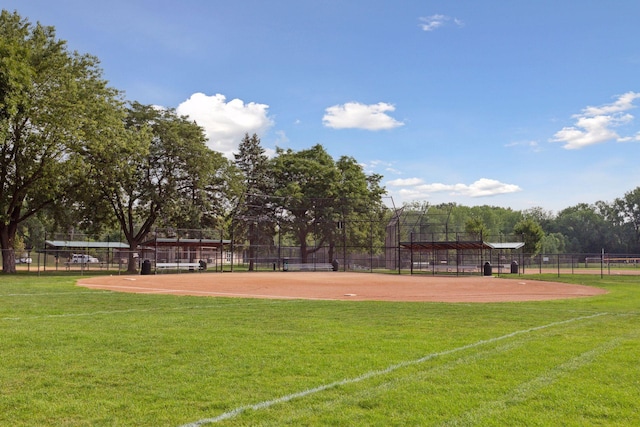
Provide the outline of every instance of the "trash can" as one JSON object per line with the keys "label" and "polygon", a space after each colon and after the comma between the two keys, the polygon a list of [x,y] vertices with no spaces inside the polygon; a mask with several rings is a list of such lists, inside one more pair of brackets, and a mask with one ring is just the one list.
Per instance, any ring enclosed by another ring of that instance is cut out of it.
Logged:
{"label": "trash can", "polygon": [[288,258],[284,258],[283,261],[283,268],[282,266],[283,271],[288,271],[289,264],[289,260]]}
{"label": "trash can", "polygon": [[492,274],[492,267],[490,263],[489,262],[485,262],[484,267],[484,276],[491,276]]}
{"label": "trash can", "polygon": [[202,271],[206,271],[207,269],[207,264],[204,260],[200,260],[199,263],[199,270]]}
{"label": "trash can", "polygon": [[519,270],[517,261],[513,260],[511,264],[511,273],[514,274],[518,274]]}
{"label": "trash can", "polygon": [[339,263],[338,261],[334,259],[334,261],[332,263],[333,271],[339,271]]}
{"label": "trash can", "polygon": [[151,273],[151,264],[150,260],[147,259],[142,262],[141,273],[141,275],[150,275]]}

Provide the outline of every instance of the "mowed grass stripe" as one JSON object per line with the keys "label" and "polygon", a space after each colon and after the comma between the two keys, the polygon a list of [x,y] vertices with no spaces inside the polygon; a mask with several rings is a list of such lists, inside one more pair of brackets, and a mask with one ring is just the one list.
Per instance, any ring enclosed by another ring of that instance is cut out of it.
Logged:
{"label": "mowed grass stripe", "polygon": [[460,426],[483,425],[487,419],[495,419],[498,413],[508,411],[510,407],[523,402],[528,399],[543,388],[547,387],[560,378],[568,376],[574,371],[596,362],[598,357],[613,350],[621,343],[622,339],[617,338],[608,341],[597,347],[587,351],[557,366],[553,367],[541,375],[535,377],[509,390],[497,400],[487,401],[472,410],[466,412],[458,417],[450,419],[438,425],[445,426]]}
{"label": "mowed grass stripe", "polygon": [[435,358],[449,355],[518,336],[518,335],[527,334],[541,330],[583,320],[590,319],[608,314],[606,313],[598,313],[590,316],[579,317],[558,322],[552,323],[514,332],[501,336],[483,340],[473,343],[452,349],[430,354],[415,360],[407,361],[392,365],[384,369],[380,370],[371,371],[357,377],[342,380],[283,396],[275,399],[240,407],[211,418],[201,420],[191,423],[186,424],[181,427],[197,427],[207,424],[214,423],[235,417],[245,412],[250,410],[254,411],[268,408],[274,405],[286,402],[337,387],[359,382],[390,373],[399,369],[423,363]]}
{"label": "mowed grass stripe", "polygon": [[[72,317],[81,317],[104,316],[125,314],[134,313],[148,313],[164,311],[165,312],[170,311],[201,310],[205,310],[213,308],[228,308],[229,304],[213,304],[209,305],[201,305],[181,307],[133,309],[113,310],[105,310],[90,312],[68,313],[53,314],[16,317],[6,317],[0,318],[0,320],[12,321],[29,320],[50,319]],[[296,300],[271,300],[267,302],[254,304],[250,303],[234,305],[238,307],[244,306],[247,307],[252,305],[261,306],[291,302]]]}
{"label": "mowed grass stripe", "polygon": [[[311,424],[324,425],[333,424],[345,410],[356,413],[350,417],[359,421],[353,424],[370,425],[395,425],[390,421],[402,415],[390,410],[381,416],[370,416],[375,410],[395,406],[400,407],[399,412],[411,412],[415,414],[408,422],[405,417],[404,423],[410,425],[436,425],[439,418],[447,420],[450,415],[437,415],[445,409],[454,412],[446,405],[451,401],[446,397],[442,397],[443,391],[456,388],[468,389],[465,379],[474,382],[468,371],[494,371],[496,366],[500,366],[505,370],[512,370],[503,360],[514,360],[535,354],[536,348],[546,342],[556,333],[552,331],[539,330],[535,333],[513,336],[507,342],[498,340],[492,345],[486,345],[468,350],[455,358],[445,357],[434,357],[430,362],[410,367],[399,372],[392,372],[382,378],[370,378],[366,385],[339,387],[332,393],[328,391],[313,401],[305,400],[289,410],[282,407],[274,408],[272,413],[259,418],[261,425],[297,425],[306,424],[317,414],[324,414]],[[546,376],[548,371],[557,369],[556,363],[546,367],[532,369],[528,367],[522,372],[512,371],[515,381],[511,386],[499,388],[497,397],[504,400],[504,394],[518,388],[524,382],[535,382],[537,378]],[[483,425],[492,423],[464,423],[464,412],[449,423],[439,420],[446,425]],[[254,425],[257,418],[254,412],[247,411],[246,418],[238,420],[238,425]],[[475,403],[465,390],[464,395],[472,407],[486,405],[485,395]],[[487,392],[496,385],[484,374]],[[586,322],[570,325],[573,331],[583,330]],[[420,405],[409,403],[414,395],[421,395]],[[591,323],[602,319],[592,318]],[[455,350],[447,355],[456,355]],[[237,424],[230,421],[229,425]],[[535,373],[540,368],[540,374]]]}
{"label": "mowed grass stripe", "polygon": [[[200,421],[200,426],[212,422],[227,425],[325,425],[335,425],[347,411],[354,425],[432,425],[442,423],[449,425],[512,425],[507,417],[504,422],[496,423],[486,419],[476,423],[466,423],[464,413],[483,414],[474,412],[480,407],[484,408],[487,402],[504,402],[509,409],[520,400],[505,400],[515,391],[523,391],[528,384],[534,394],[537,390],[532,385],[544,386],[544,379],[553,378],[553,372],[560,371],[554,378],[566,377],[570,381],[576,380],[569,374],[580,368],[584,368],[597,357],[611,351],[622,342],[635,342],[636,337],[628,336],[617,338],[600,346],[595,350],[591,349],[575,355],[575,349],[558,355],[552,361],[530,364],[531,360],[538,354],[538,348],[547,345],[549,341],[562,340],[557,328],[539,333],[514,336],[509,342],[495,347],[481,349],[452,360],[447,357],[434,357],[427,366],[414,366],[400,372],[391,372],[382,380],[372,377],[366,385],[353,384],[338,386],[333,390],[328,389],[315,399],[310,395],[296,403],[289,401],[291,409],[285,405],[275,406],[263,416],[259,416],[257,410],[264,409],[258,406],[219,420],[215,418]],[[606,316],[572,324],[570,329],[562,328],[562,333],[578,336],[579,350],[590,345],[581,335],[589,334],[593,327],[609,328],[615,316]],[[580,423],[571,423],[561,417],[552,424],[584,425]],[[458,416],[450,417],[464,404],[470,406]],[[497,410],[488,412],[486,418],[500,415]],[[381,416],[379,411],[394,407],[403,408],[396,411],[388,409]],[[495,372],[500,369],[507,373],[500,377]],[[532,423],[524,419],[519,425]],[[403,419],[403,423],[393,423],[398,419]],[[474,398],[472,393],[482,393]],[[407,422],[407,413],[412,414]],[[458,396],[452,390],[458,390]],[[371,416],[375,411],[379,415]]]}

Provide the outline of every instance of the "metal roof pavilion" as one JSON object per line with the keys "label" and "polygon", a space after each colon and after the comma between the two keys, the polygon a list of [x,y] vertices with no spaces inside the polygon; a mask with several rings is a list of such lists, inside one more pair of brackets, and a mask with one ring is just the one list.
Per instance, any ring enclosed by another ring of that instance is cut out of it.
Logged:
{"label": "metal roof pavilion", "polygon": [[175,246],[180,247],[218,247],[231,244],[231,240],[209,239],[185,238],[154,238],[143,242],[142,242],[140,246],[151,247],[158,246],[171,247]]}
{"label": "metal roof pavilion", "polygon": [[481,241],[435,241],[431,242],[400,242],[400,246],[406,249],[418,251],[447,250],[469,250],[492,249],[508,249],[513,250],[522,248],[525,244],[522,242],[511,242],[493,243]]}
{"label": "metal roof pavilion", "polygon": [[46,240],[45,245],[50,248],[59,249],[90,249],[98,248],[102,249],[106,248],[125,249],[129,249],[129,245],[127,243],[117,242],[106,242],[84,241],[77,241],[55,240]]}

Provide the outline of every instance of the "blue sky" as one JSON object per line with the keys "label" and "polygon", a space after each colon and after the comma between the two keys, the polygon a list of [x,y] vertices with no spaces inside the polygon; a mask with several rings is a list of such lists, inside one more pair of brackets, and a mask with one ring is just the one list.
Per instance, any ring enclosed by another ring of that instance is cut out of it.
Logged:
{"label": "blue sky", "polygon": [[210,146],[230,157],[245,132],[258,134],[270,153],[277,147],[299,150],[320,143],[335,157],[353,155],[368,171],[383,174],[383,182],[396,206],[413,200],[510,207],[518,210],[539,207],[556,212],[579,203],[609,202],[640,185],[640,64],[640,3],[636,0],[439,1],[417,0],[226,0],[112,0],[104,2],[81,0],[2,0],[3,9],[17,10],[23,17],[56,27],[58,37],[67,40],[70,49],[98,56],[109,84],[125,92],[128,100],[174,108],[194,119],[206,129]]}

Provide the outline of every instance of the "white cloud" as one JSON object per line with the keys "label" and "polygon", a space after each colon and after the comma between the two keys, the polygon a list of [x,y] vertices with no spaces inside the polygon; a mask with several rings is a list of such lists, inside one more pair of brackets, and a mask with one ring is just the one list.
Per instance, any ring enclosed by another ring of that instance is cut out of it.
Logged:
{"label": "white cloud", "polygon": [[516,141],[509,143],[505,144],[505,147],[509,148],[514,147],[523,147],[528,148],[532,151],[534,152],[538,152],[542,151],[537,141],[533,140],[528,140],[530,141]]}
{"label": "white cloud", "polygon": [[520,187],[516,185],[503,183],[492,179],[482,178],[468,186],[457,183],[455,193],[471,197],[483,197],[501,194],[506,194],[521,191]]}
{"label": "white cloud", "polygon": [[635,134],[637,135],[627,137],[623,137],[618,139],[619,142],[640,142],[640,132],[639,132]]}
{"label": "white cloud", "polygon": [[355,102],[351,102],[343,105],[337,105],[326,108],[322,123],[327,127],[338,129],[354,128],[370,130],[381,130],[390,129],[404,125],[404,123],[398,121],[385,113],[395,111],[395,106],[382,102],[375,104],[367,105]]}
{"label": "white cloud", "polygon": [[388,185],[392,186],[409,187],[407,188],[402,188],[399,192],[403,198],[428,198],[432,193],[447,192],[452,196],[463,196],[475,198],[480,197],[488,197],[503,194],[518,192],[523,190],[519,186],[512,184],[508,184],[495,180],[486,178],[482,178],[469,185],[460,183],[456,184],[447,184],[439,183],[423,184],[423,180],[417,178],[399,179],[388,182]]}
{"label": "white cloud", "polygon": [[640,93],[632,92],[628,92],[618,97],[616,101],[612,103],[597,107],[588,106],[582,110],[582,113],[574,115],[576,122],[574,126],[566,127],[555,133],[550,142],[564,142],[564,149],[579,149],[588,146],[609,141],[624,142],[634,138],[620,136],[613,128],[629,123],[634,120],[634,116],[625,112],[635,107],[633,104],[634,99],[640,98]]}
{"label": "white cloud", "polygon": [[419,185],[423,183],[423,180],[419,178],[410,178],[406,179],[398,179],[387,182],[388,185],[393,186],[412,186]]}
{"label": "white cloud", "polygon": [[209,96],[202,93],[194,93],[190,98],[179,105],[176,110],[178,114],[187,116],[205,129],[209,147],[222,153],[230,159],[237,148],[245,133],[251,134],[255,133],[259,135],[265,132],[273,125],[273,121],[268,117],[268,105],[251,102],[245,104],[241,99],[236,99],[226,102],[226,96],[219,94]]}
{"label": "white cloud", "polygon": [[426,17],[420,17],[419,19],[421,22],[420,27],[423,31],[430,32],[435,30],[447,24],[448,22],[453,21],[456,26],[460,27],[464,26],[464,22],[457,18],[452,18],[448,16],[440,14],[436,14]]}
{"label": "white cloud", "polygon": [[395,175],[401,174],[400,172],[394,169],[394,163],[380,160],[371,160],[367,162],[360,162],[361,167],[362,166],[366,173],[378,173],[381,169],[387,172],[391,173]]}
{"label": "white cloud", "polygon": [[626,111],[634,107],[633,102],[635,99],[640,97],[640,93],[629,92],[620,96],[614,103],[599,107],[587,107],[583,110],[583,114],[587,116],[594,116],[617,113],[619,112]]}

